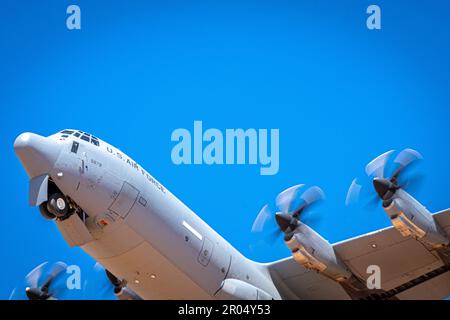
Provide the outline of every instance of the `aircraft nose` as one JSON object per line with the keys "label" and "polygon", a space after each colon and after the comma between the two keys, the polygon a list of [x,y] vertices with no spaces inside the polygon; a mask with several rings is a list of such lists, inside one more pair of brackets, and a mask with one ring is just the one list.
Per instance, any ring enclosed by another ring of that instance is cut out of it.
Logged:
{"label": "aircraft nose", "polygon": [[390,190],[391,186],[391,182],[389,180],[381,178],[376,178],[373,180],[373,184],[376,191],[378,195],[381,199],[385,199],[384,198]]}
{"label": "aircraft nose", "polygon": [[59,155],[60,151],[58,143],[54,140],[29,132],[19,134],[14,143],[14,149],[16,154],[20,160],[30,178],[44,174],[50,173]]}

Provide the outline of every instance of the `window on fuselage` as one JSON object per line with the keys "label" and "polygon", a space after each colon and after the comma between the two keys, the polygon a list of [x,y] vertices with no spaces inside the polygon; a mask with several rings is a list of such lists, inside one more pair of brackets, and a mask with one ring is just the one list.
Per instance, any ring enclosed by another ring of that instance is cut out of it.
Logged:
{"label": "window on fuselage", "polygon": [[71,147],[71,152],[76,154],[78,150],[79,144],[78,142],[74,141],[73,140],[72,149]]}
{"label": "window on fuselage", "polygon": [[90,138],[84,134],[81,136],[82,141],[83,140],[89,142],[90,140]]}

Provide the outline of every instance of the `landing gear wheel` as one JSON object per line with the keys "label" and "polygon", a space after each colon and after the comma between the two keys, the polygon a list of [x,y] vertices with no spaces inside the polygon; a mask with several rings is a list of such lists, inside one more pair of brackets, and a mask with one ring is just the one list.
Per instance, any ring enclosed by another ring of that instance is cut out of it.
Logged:
{"label": "landing gear wheel", "polygon": [[59,193],[55,193],[49,197],[49,199],[47,203],[47,208],[49,212],[53,214],[58,218],[63,218],[67,216],[69,212],[69,203],[67,199],[63,194]]}
{"label": "landing gear wheel", "polygon": [[52,220],[56,218],[56,217],[53,213],[49,212],[49,211],[47,207],[47,202],[45,202],[41,204],[40,203],[39,208],[40,212],[43,217],[48,220]]}

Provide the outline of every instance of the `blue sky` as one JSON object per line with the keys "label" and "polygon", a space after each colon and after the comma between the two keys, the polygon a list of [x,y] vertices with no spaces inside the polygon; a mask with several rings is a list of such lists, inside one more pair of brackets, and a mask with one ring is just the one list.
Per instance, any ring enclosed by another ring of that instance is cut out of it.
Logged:
{"label": "blue sky", "polygon": [[[345,207],[344,202],[348,187],[354,176],[362,176],[365,163],[384,151],[411,147],[420,151],[425,159],[419,168],[426,176],[423,186],[415,195],[433,212],[450,206],[448,186],[450,155],[449,143],[450,57],[448,2],[374,1],[382,9],[382,30],[371,31],[366,28],[366,8],[372,1],[338,1],[226,1],[222,2],[178,1],[14,1],[0,4],[0,121],[3,186],[0,194],[2,283],[0,298],[7,298],[12,288],[21,286],[24,275],[40,262],[61,260],[80,265],[91,286],[103,282],[103,276],[92,272],[93,261],[79,249],[69,249],[53,224],[43,220],[36,209],[27,206],[27,177],[12,149],[14,138],[24,130],[47,135],[65,128],[76,128],[90,132],[118,147],[137,161],[247,257],[260,261],[270,261],[288,256],[289,252],[280,241],[274,245],[258,244],[262,236],[250,233],[252,222],[261,207],[286,187],[299,183],[321,185],[328,198],[316,211],[322,218],[316,229],[332,243],[390,225],[382,209],[368,210],[358,207]],[[178,128],[192,129],[194,120],[202,120],[205,128],[276,128],[280,130],[280,172],[274,176],[260,176],[258,166],[176,166],[171,161],[171,132]],[[66,28],[66,7],[71,4],[80,5],[82,17],[82,30],[70,31]],[[93,298],[95,289],[85,293],[70,291],[70,298]]]}

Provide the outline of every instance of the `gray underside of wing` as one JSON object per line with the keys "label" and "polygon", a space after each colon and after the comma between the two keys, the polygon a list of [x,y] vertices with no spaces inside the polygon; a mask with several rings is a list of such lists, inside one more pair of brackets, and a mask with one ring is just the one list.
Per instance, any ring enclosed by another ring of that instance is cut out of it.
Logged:
{"label": "gray underside of wing", "polygon": [[[394,227],[390,227],[334,244],[333,246],[336,252],[354,274],[363,279],[368,278],[367,268],[372,265],[379,266],[381,271],[381,286],[384,291],[394,293],[398,299],[443,299],[450,296],[450,272],[435,252],[431,252],[419,242],[411,238],[403,237]],[[339,284],[313,271],[307,270],[298,264],[291,257],[267,265],[281,294],[284,298],[299,299],[349,299],[348,294]],[[450,209],[435,214],[434,217],[446,233],[450,235]]]}
{"label": "gray underside of wing", "polygon": [[350,299],[350,298],[343,288],[335,282],[314,271],[308,270],[299,265],[292,257],[277,261],[269,265],[269,269],[273,280],[283,299],[325,300],[337,300]]}

